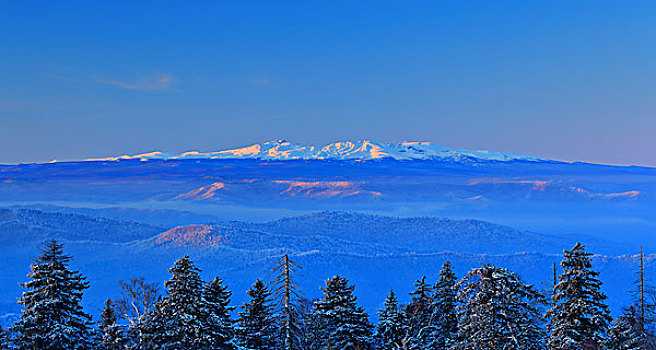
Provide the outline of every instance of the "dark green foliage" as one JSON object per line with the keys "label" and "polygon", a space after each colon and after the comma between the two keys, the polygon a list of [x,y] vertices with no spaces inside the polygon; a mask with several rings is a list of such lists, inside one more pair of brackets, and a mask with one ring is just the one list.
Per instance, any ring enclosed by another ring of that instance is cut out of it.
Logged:
{"label": "dark green foliage", "polygon": [[584,347],[598,348],[605,342],[606,334],[612,320],[611,316],[605,301],[606,297],[600,290],[602,282],[596,277],[600,274],[592,269],[590,258],[591,254],[586,252],[583,245],[577,243],[573,249],[564,251],[564,258],[561,264],[563,271],[555,288],[553,299],[553,307],[545,314],[549,319],[548,329],[551,333],[548,343],[550,350],[567,350],[580,349]]}
{"label": "dark green foliage", "polygon": [[432,320],[435,330],[434,343],[431,348],[437,350],[446,350],[457,341],[458,327],[458,318],[456,306],[457,302],[456,287],[457,279],[451,265],[447,260],[440,271],[438,280],[433,288],[433,305],[432,309],[433,315]]}
{"label": "dark green foliage", "polygon": [[620,317],[615,320],[613,326],[608,333],[608,340],[606,344],[608,350],[629,350],[648,349],[645,345],[646,340],[642,335],[640,329],[640,319],[641,314],[633,307],[629,307]]}
{"label": "dark green foliage", "polygon": [[10,349],[9,346],[9,340],[8,331],[1,327],[0,328],[0,350],[6,350]]}
{"label": "dark green foliage", "polygon": [[[549,319],[547,337],[541,310],[547,304],[543,294],[506,269],[487,265],[472,270],[458,282],[449,261],[444,264],[434,285],[427,284],[425,276],[415,282],[410,303],[403,307],[392,290],[379,311],[379,321],[375,337],[367,313],[357,303],[353,286],[344,278],[336,276],[326,281],[322,299],[312,301],[301,298],[290,278],[290,262],[285,258],[276,290],[281,292],[283,303],[277,305],[274,293],[259,279],[246,293],[251,299],[242,306],[236,328],[231,317],[235,308],[230,306],[231,293],[218,277],[206,283],[201,280],[199,270],[187,256],[177,260],[169,271],[172,278],[165,283],[166,295],[160,299],[155,285],[145,283],[143,278],[121,284],[124,297],[118,306],[108,299],[102,311],[96,334],[91,331],[91,317],[83,312],[80,302],[88,283],[80,273],[67,269],[71,257],[64,254],[61,244],[52,241],[45,244],[28,275],[31,281],[21,284],[27,290],[19,301],[25,310],[9,333],[0,329],[0,349],[39,350],[286,350],[291,347],[295,350],[366,350],[370,349],[391,350],[545,350],[653,350],[654,344],[650,331],[652,296],[640,274],[640,299],[612,323],[598,276],[591,266],[590,255],[580,243],[564,254],[563,271],[553,289],[553,305],[546,315]],[[131,324],[126,332],[117,322],[121,315]],[[132,303],[135,311],[128,311]]]}
{"label": "dark green foliage", "polygon": [[282,344],[277,339],[279,335],[271,299],[271,293],[261,280],[257,280],[255,284],[246,293],[251,299],[241,307],[243,311],[239,313],[239,328],[238,333],[239,345],[247,349],[261,350],[273,349]]}
{"label": "dark green foliage", "polygon": [[206,327],[205,331],[210,340],[211,349],[230,350],[236,348],[233,341],[235,333],[231,313],[235,308],[230,306],[232,292],[223,284],[223,280],[218,277],[216,277],[204,285],[203,290],[203,313]]}
{"label": "dark green foliage", "polygon": [[348,284],[348,279],[336,276],[326,281],[326,286],[321,288],[324,294],[323,298],[316,302],[316,312],[322,324],[324,332],[322,339],[322,346],[333,349],[348,350],[363,350],[371,348],[372,342],[372,330],[373,326],[369,323],[368,315],[363,308],[357,305],[357,298],[353,295],[354,287]]}
{"label": "dark green foliage", "polygon": [[44,244],[40,255],[30,267],[31,271],[28,276],[31,280],[20,285],[26,289],[19,301],[24,309],[19,320],[14,326],[13,331],[17,334],[14,341],[17,348],[21,350],[83,350],[90,349],[92,344],[91,316],[85,313],[80,304],[84,290],[88,288],[89,284],[81,274],[68,268],[71,257],[64,254],[62,245],[53,240]]}
{"label": "dark green foliage", "polygon": [[199,269],[194,266],[189,257],[187,256],[177,260],[169,271],[173,277],[165,283],[167,294],[160,302],[156,303],[154,310],[148,315],[144,323],[142,332],[146,346],[152,349],[179,350],[193,349],[198,350],[210,349],[211,339],[206,331],[205,322],[206,317],[203,313],[202,281],[199,275]]}
{"label": "dark green foliage", "polygon": [[434,330],[432,326],[432,286],[426,282],[426,276],[422,276],[422,278],[415,281],[414,285],[415,289],[408,294],[411,296],[411,302],[404,307],[404,321],[407,327],[409,336],[407,340],[408,342],[406,346],[410,348],[428,348],[433,341],[433,336]]}
{"label": "dark green foliage", "polygon": [[391,290],[385,301],[384,306],[379,312],[379,320],[375,339],[381,350],[393,350],[401,348],[405,343],[409,336],[409,332],[404,317],[402,310],[400,308],[396,295],[393,290]]}
{"label": "dark green foliage", "polygon": [[455,349],[468,350],[491,350],[495,349],[518,350],[543,350],[544,331],[541,327],[542,320],[540,307],[546,304],[545,297],[532,286],[524,283],[514,274],[506,269],[487,265],[472,270],[457,284],[458,292],[458,299],[462,304],[459,308],[459,342],[455,345]]}
{"label": "dark green foliage", "polygon": [[100,322],[98,326],[99,334],[98,345],[101,350],[117,350],[124,349],[127,343],[122,330],[117,323],[117,315],[113,304],[111,300],[107,299],[101,315]]}

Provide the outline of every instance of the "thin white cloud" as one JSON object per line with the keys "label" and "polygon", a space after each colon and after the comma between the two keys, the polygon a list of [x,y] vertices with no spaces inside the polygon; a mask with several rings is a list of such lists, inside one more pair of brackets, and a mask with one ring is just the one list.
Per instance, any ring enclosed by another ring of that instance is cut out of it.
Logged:
{"label": "thin white cloud", "polygon": [[54,73],[47,73],[44,75],[48,78],[55,80],[63,81],[65,82],[72,83],[76,82],[76,80],[72,78]]}
{"label": "thin white cloud", "polygon": [[124,89],[130,90],[149,91],[162,91],[169,90],[173,82],[172,76],[168,74],[163,73],[149,76],[142,76],[138,78],[133,82],[129,82],[106,78],[101,76],[92,76],[92,79],[102,84],[114,86]]}
{"label": "thin white cloud", "polygon": [[272,83],[272,82],[269,78],[263,77],[259,77],[261,78],[252,79],[251,82],[252,84],[260,86],[264,86],[271,85]]}

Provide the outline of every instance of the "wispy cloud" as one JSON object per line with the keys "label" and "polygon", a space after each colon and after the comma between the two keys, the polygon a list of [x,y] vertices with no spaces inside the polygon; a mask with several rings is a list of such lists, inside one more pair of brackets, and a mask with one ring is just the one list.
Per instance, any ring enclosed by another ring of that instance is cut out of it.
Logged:
{"label": "wispy cloud", "polygon": [[272,81],[268,78],[264,77],[260,77],[251,80],[251,83],[258,86],[264,86],[271,85],[272,83]]}
{"label": "wispy cloud", "polygon": [[163,91],[168,90],[172,87],[173,80],[172,76],[168,74],[163,73],[149,76],[143,76],[139,77],[133,82],[117,80],[95,75],[90,78],[102,84],[114,86],[124,89],[130,90],[149,91]]}
{"label": "wispy cloud", "polygon": [[46,77],[55,80],[63,81],[65,82],[72,83],[76,82],[76,80],[67,76],[62,75],[50,72],[49,72],[45,74]]}

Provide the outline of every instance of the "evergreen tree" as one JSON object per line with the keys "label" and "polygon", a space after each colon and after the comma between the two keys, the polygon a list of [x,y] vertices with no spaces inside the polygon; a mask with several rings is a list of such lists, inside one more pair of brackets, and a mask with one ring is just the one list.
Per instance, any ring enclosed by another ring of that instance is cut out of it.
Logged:
{"label": "evergreen tree", "polygon": [[629,350],[648,349],[644,346],[645,340],[640,331],[640,315],[632,305],[617,319],[615,321],[613,326],[609,331],[607,345],[608,350]]}
{"label": "evergreen tree", "polygon": [[198,268],[194,266],[189,257],[186,256],[177,260],[169,271],[173,277],[164,284],[168,294],[161,301],[156,304],[152,313],[145,318],[143,334],[147,345],[151,350],[186,350],[190,349],[199,350],[210,348],[210,339],[206,335],[203,314],[202,283]]}
{"label": "evergreen tree", "polygon": [[413,348],[428,349],[435,343],[435,328],[433,322],[433,313],[432,288],[430,284],[426,282],[426,276],[422,276],[421,280],[416,280],[414,284],[415,290],[409,293],[411,297],[411,303],[406,306],[405,311],[407,324],[410,337],[410,341],[409,346]]}
{"label": "evergreen tree", "polygon": [[549,319],[548,328],[551,334],[548,343],[550,350],[591,349],[600,348],[605,340],[606,334],[612,319],[605,301],[606,297],[600,290],[602,283],[598,278],[599,273],[592,269],[590,257],[592,254],[586,252],[582,244],[577,243],[573,249],[564,251],[564,258],[561,264],[563,271],[555,288],[553,299],[553,305],[546,315]]}
{"label": "evergreen tree", "polygon": [[459,342],[455,345],[455,349],[470,350],[492,350],[496,349],[517,350],[540,350],[544,348],[543,343],[544,335],[541,326],[541,313],[540,306],[546,304],[545,298],[531,285],[525,284],[513,273],[503,268],[487,265],[472,270],[457,284],[458,292],[458,300],[464,304],[459,307]]}
{"label": "evergreen tree", "polygon": [[85,313],[80,305],[83,295],[83,291],[89,287],[89,283],[79,272],[69,270],[68,265],[71,260],[70,256],[64,254],[62,245],[53,240],[44,244],[41,250],[41,254],[30,267],[31,271],[28,276],[31,280],[20,285],[26,289],[19,301],[24,309],[14,328],[16,334],[15,343],[16,347],[21,350],[77,350],[90,349],[92,336],[91,323],[91,316]]}
{"label": "evergreen tree", "polygon": [[6,330],[2,327],[0,327],[0,350],[9,350],[9,339],[7,330]]}
{"label": "evergreen tree", "polygon": [[438,280],[433,288],[433,321],[436,331],[435,338],[435,342],[431,348],[438,350],[446,350],[456,341],[458,332],[458,319],[456,305],[457,301],[456,288],[457,279],[449,260],[442,267],[440,271]]}
{"label": "evergreen tree", "polygon": [[261,280],[257,280],[255,284],[246,292],[251,299],[242,306],[243,311],[239,313],[239,318],[238,323],[240,327],[238,332],[239,338],[239,344],[246,349],[263,350],[274,349],[279,343],[276,338],[277,334],[277,330],[271,297],[271,293]]}
{"label": "evergreen tree", "polygon": [[317,315],[324,324],[325,336],[323,340],[324,346],[331,349],[350,350],[363,350],[371,348],[372,338],[372,326],[369,322],[368,315],[363,308],[357,305],[357,298],[353,295],[354,287],[348,284],[348,280],[339,276],[336,276],[326,281],[326,286],[321,288],[324,294],[323,298],[316,302],[316,309]]}
{"label": "evergreen tree", "polygon": [[379,312],[379,322],[377,327],[376,340],[382,350],[395,350],[400,348],[404,342],[404,339],[408,336],[408,332],[402,312],[399,307],[399,304],[396,296],[393,290],[391,290],[385,301],[384,306]]}
{"label": "evergreen tree", "polygon": [[107,298],[102,312],[99,327],[99,348],[103,350],[117,350],[124,349],[127,342],[121,329],[117,323],[117,316],[112,301]]}
{"label": "evergreen tree", "polygon": [[231,315],[234,307],[229,306],[231,300],[232,292],[223,284],[223,280],[218,277],[216,277],[204,285],[203,292],[203,313],[205,321],[205,332],[211,341],[211,349],[224,350],[231,350],[235,348],[234,341],[235,332]]}

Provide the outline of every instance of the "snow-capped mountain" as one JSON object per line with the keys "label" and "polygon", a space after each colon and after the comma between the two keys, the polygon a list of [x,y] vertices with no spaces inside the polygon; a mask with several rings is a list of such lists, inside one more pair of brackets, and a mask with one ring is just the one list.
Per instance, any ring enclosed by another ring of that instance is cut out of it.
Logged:
{"label": "snow-capped mountain", "polygon": [[371,160],[384,159],[407,160],[448,160],[457,161],[466,160],[489,161],[529,161],[534,162],[545,161],[545,159],[532,155],[504,152],[480,150],[474,151],[451,148],[429,142],[403,142],[395,144],[372,142],[368,140],[335,142],[323,146],[303,145],[281,140],[259,143],[240,148],[209,152],[190,151],[178,154],[161,152],[157,151],[133,155],[124,155],[115,157],[88,159],[88,161],[111,161],[135,159],[147,160],[154,159],[235,159],[284,160],[307,160],[316,159],[339,160]]}

